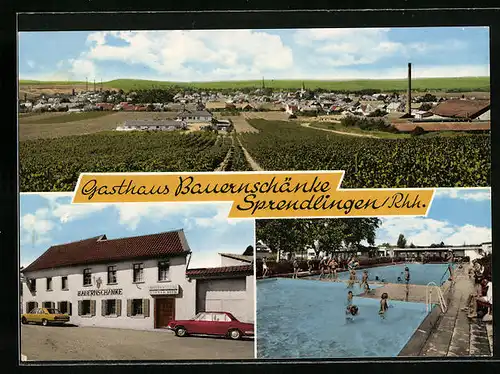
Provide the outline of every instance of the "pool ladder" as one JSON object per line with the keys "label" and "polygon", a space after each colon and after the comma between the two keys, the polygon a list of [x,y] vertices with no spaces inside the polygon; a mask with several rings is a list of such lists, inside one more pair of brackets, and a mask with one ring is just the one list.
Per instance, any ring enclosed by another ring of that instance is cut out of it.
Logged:
{"label": "pool ladder", "polygon": [[426,311],[429,312],[432,308],[431,303],[432,305],[432,300],[433,290],[435,290],[437,295],[438,300],[442,313],[445,313],[447,309],[447,305],[440,287],[434,282],[429,282],[426,287]]}

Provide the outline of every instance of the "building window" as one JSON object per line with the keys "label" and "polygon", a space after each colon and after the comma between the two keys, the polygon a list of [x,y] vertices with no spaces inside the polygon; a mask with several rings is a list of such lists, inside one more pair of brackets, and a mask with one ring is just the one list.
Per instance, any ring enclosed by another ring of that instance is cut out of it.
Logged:
{"label": "building window", "polygon": [[72,313],[72,303],[68,301],[62,301],[58,303],[58,308],[61,313],[71,315]]}
{"label": "building window", "polygon": [[52,291],[52,279],[53,278],[49,277],[45,280],[47,281],[46,286],[47,291]]}
{"label": "building window", "polygon": [[65,276],[61,278],[61,286],[62,290],[68,290],[68,278],[69,277]]}
{"label": "building window", "polygon": [[121,300],[117,299],[109,299],[107,300],[102,300],[101,303],[101,308],[102,306],[101,312],[102,316],[120,316],[121,314]]}
{"label": "building window", "polygon": [[83,286],[88,286],[92,285],[92,280],[91,276],[92,276],[90,267],[86,269],[84,269],[83,274]]}
{"label": "building window", "polygon": [[33,302],[27,302],[26,305],[26,313],[32,313],[33,310],[38,307],[38,304],[39,303],[31,301]]}
{"label": "building window", "polygon": [[30,291],[30,292],[35,293],[36,291],[36,279],[30,279],[32,280],[28,280],[28,287]]}
{"label": "building window", "polygon": [[166,261],[162,261],[158,262],[158,281],[168,281],[169,279],[169,271],[170,265],[168,260],[164,260]]}
{"label": "building window", "polygon": [[50,301],[47,301],[42,303],[42,308],[53,309],[55,308],[55,303]]}
{"label": "building window", "polygon": [[96,301],[94,300],[82,300],[78,301],[78,315],[81,316],[95,316],[95,309]]}
{"label": "building window", "polygon": [[133,267],[133,282],[136,283],[143,282],[143,264],[141,263],[139,264],[134,264]]}
{"label": "building window", "polygon": [[149,299],[131,299],[127,300],[127,316],[149,317],[149,310],[150,308],[149,303]]}
{"label": "building window", "polygon": [[107,280],[108,284],[116,284],[117,282],[117,271],[116,266],[108,266]]}

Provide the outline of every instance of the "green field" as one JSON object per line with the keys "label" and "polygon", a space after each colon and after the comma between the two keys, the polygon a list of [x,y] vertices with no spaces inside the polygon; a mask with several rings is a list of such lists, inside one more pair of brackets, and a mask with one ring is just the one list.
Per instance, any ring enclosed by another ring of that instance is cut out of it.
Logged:
{"label": "green field", "polygon": [[[324,81],[316,80],[273,80],[265,81],[265,86],[270,88],[279,89],[300,89],[303,83],[307,89],[314,89],[318,88],[332,90],[336,90],[355,91],[367,89],[378,89],[384,91],[404,91],[407,87],[407,79],[380,80],[374,79],[369,80]],[[106,82],[103,82],[103,86],[116,89],[122,89],[125,91],[136,89],[146,89],[154,87],[161,88],[165,88],[173,86],[190,87],[204,89],[224,89],[259,88],[263,85],[261,80],[239,81],[199,82],[168,82],[145,80],[123,79],[119,79]],[[412,88],[416,90],[439,91],[453,90],[472,91],[490,91],[490,77],[459,77],[457,78],[430,78],[412,79]],[[55,85],[68,85],[85,84],[85,82],[66,82],[32,81],[20,80],[20,85],[42,85],[46,86]]]}
{"label": "green field", "polygon": [[38,118],[34,118],[29,116],[25,118],[21,117],[20,116],[19,123],[40,124],[48,124],[65,123],[86,120],[98,118],[111,114],[116,113],[109,111],[98,111],[94,112],[69,113],[56,116],[44,116],[42,115]]}

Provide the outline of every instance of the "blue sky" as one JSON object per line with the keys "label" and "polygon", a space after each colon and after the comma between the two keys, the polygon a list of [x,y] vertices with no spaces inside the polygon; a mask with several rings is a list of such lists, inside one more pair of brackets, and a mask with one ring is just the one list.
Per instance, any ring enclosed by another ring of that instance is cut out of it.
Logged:
{"label": "blue sky", "polygon": [[43,194],[21,194],[20,266],[27,266],[51,246],[105,234],[109,239],[150,234],[179,229],[183,229],[193,253],[189,268],[220,266],[220,252],[242,254],[248,245],[254,245],[254,220],[227,219],[231,204],[219,203],[187,204],[172,203],[156,204],[95,204],[71,205],[72,193],[48,193]]}
{"label": "blue sky", "polygon": [[382,218],[382,224],[377,233],[377,244],[385,243],[396,244],[399,234],[404,234],[407,239],[408,244],[422,245],[423,246],[443,242],[448,245],[479,244],[483,242],[491,242],[491,198],[490,189],[437,189],[427,217],[400,217]]}
{"label": "blue sky", "polygon": [[19,75],[21,79],[56,80],[108,80],[122,78],[145,79],[173,81],[205,81],[261,79],[263,75],[267,79],[349,79],[404,78],[406,74],[406,64],[412,61],[414,77],[489,76],[489,29],[485,27],[447,28],[321,29],[145,31],[81,32],[24,32],[19,34]]}

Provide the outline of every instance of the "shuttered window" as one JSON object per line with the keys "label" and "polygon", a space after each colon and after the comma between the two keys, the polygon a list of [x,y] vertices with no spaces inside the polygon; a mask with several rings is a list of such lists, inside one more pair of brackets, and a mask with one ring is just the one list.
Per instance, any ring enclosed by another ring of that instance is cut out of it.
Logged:
{"label": "shuttered window", "polygon": [[96,301],[94,300],[82,300],[78,301],[78,315],[81,316],[95,316],[96,312]]}
{"label": "shuttered window", "polygon": [[61,278],[61,286],[62,290],[68,290],[68,278],[69,277],[65,276]]}
{"label": "shuttered window", "polygon": [[88,286],[92,284],[92,278],[91,269],[89,268],[85,269],[84,268],[83,275],[83,284],[84,286]]}
{"label": "shuttered window", "polygon": [[37,308],[39,303],[31,301],[33,302],[27,302],[26,305],[26,313],[30,313],[32,310]]}
{"label": "shuttered window", "polygon": [[48,291],[52,291],[52,277],[48,277],[46,280],[46,290]]}
{"label": "shuttered window", "polygon": [[150,315],[150,304],[149,299],[131,299],[127,300],[127,316],[136,316],[149,317]]}
{"label": "shuttered window", "polygon": [[62,301],[58,302],[58,308],[61,313],[65,314],[72,315],[72,303],[68,301]]}
{"label": "shuttered window", "polygon": [[102,300],[101,303],[101,315],[104,316],[117,316],[121,315],[121,300],[115,299],[108,299],[106,300]]}

